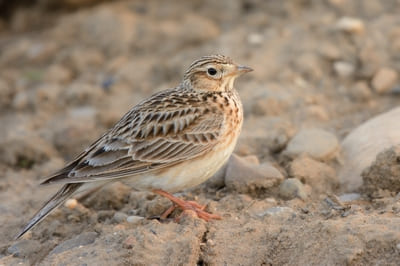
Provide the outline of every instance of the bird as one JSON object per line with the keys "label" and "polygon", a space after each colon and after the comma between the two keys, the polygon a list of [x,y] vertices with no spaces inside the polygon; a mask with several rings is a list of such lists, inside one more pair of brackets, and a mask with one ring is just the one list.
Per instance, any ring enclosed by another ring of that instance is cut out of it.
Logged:
{"label": "bird", "polygon": [[207,221],[214,219],[222,219],[219,215],[206,212],[203,206],[193,201],[185,201],[172,194],[199,185],[215,174],[228,160],[234,149],[241,131],[243,120],[243,107],[237,91],[234,87],[234,82],[237,77],[254,69],[234,63],[232,59],[223,55],[208,55],[195,60],[188,68],[178,86],[158,92],[140,102],[129,111],[110,129],[63,168],[44,179],[41,185],[56,184],[63,185],[27,223],[15,238],[19,238],[41,221],[52,211],[73,195],[116,181],[120,181],[136,190],[150,191],[170,199],[174,205],[160,217],[166,217],[176,206],[185,211],[193,211],[198,217]]}

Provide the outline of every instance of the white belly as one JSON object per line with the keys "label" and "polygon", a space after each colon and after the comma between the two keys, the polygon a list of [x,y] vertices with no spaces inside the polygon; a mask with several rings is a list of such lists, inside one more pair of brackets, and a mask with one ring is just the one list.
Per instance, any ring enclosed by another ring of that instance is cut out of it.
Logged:
{"label": "white belly", "polygon": [[221,147],[221,145],[217,145],[212,152],[198,159],[193,159],[171,167],[170,169],[164,169],[161,174],[157,172],[131,177],[121,181],[136,189],[141,190],[161,189],[173,193],[180,191],[187,188],[193,187],[200,184],[208,179],[217,172],[219,168],[225,164],[231,155],[236,144],[236,139],[229,144],[229,146]]}

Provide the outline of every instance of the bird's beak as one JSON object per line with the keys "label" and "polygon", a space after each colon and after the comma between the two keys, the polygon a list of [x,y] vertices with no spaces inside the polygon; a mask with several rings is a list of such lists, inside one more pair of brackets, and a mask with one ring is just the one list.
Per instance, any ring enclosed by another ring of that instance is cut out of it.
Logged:
{"label": "bird's beak", "polygon": [[249,67],[240,65],[236,67],[236,73],[237,75],[241,75],[245,73],[253,71],[253,69]]}

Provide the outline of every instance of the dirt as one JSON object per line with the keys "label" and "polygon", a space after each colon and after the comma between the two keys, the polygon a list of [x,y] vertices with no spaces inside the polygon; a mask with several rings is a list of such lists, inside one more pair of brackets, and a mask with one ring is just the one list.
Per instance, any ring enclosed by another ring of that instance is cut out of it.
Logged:
{"label": "dirt", "polygon": [[[0,22],[0,265],[346,265],[399,265],[400,257],[399,135],[397,117],[364,131],[354,131],[363,123],[398,106],[400,102],[400,1],[324,0],[261,1],[255,0],[229,1],[134,1],[46,1],[9,5]],[[40,179],[60,168],[98,137],[136,103],[155,92],[178,84],[186,67],[197,57],[214,53],[224,54],[256,70],[235,82],[245,108],[245,122],[234,156],[216,176],[199,186],[178,195],[207,205],[207,210],[221,215],[223,219],[207,223],[188,214],[175,223],[176,210],[166,222],[156,218],[170,206],[170,202],[149,192],[137,192],[119,182],[87,195],[81,196],[59,208],[19,241],[12,238],[58,187],[38,185]],[[349,156],[346,146],[366,152]],[[352,132],[363,132],[361,136],[356,134],[343,145],[342,140]],[[384,149],[377,144],[390,135]],[[346,165],[354,165],[355,176]],[[362,170],[357,168],[358,161],[363,162]],[[359,156],[370,158],[366,164]],[[344,176],[338,173],[346,167]],[[346,183],[355,184],[349,189]]]}

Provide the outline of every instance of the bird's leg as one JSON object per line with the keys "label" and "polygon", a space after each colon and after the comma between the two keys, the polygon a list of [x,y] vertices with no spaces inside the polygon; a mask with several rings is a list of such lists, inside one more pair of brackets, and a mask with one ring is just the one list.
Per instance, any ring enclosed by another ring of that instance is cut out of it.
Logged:
{"label": "bird's leg", "polygon": [[176,208],[176,206],[173,202],[173,205],[166,210],[160,217],[161,220],[165,220]]}
{"label": "bird's leg", "polygon": [[[182,212],[189,211],[194,211],[198,217],[206,221],[208,221],[212,219],[222,219],[222,217],[218,215],[209,213],[205,211],[204,212],[205,206],[199,204],[193,201],[185,201],[176,197],[165,191],[158,189],[156,189],[152,191],[157,194],[167,198],[172,201],[174,205],[170,207],[167,211],[162,214],[161,218],[165,218],[177,207],[178,207],[184,211]],[[180,218],[179,216],[178,219]]]}

